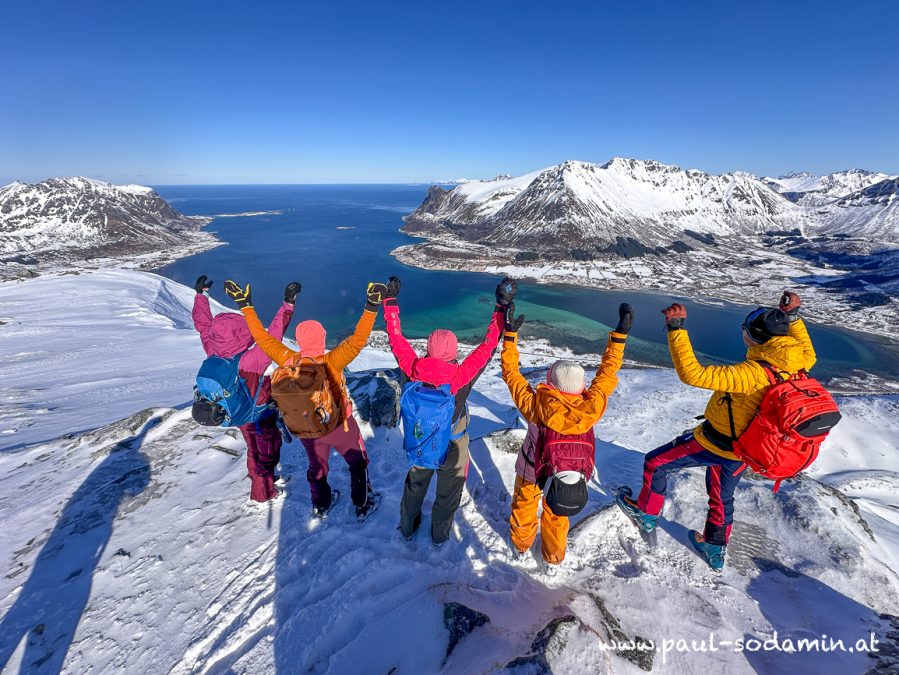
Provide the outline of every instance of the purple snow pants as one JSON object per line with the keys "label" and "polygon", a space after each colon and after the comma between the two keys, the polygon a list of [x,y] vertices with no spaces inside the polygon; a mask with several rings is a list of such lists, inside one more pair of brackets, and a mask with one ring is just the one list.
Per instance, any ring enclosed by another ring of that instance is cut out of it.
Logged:
{"label": "purple snow pants", "polygon": [[259,426],[253,423],[239,427],[247,445],[247,464],[248,476],[251,481],[251,499],[258,502],[265,502],[273,498],[276,494],[274,483],[274,471],[280,460],[280,453],[282,438],[276,423],[276,416],[272,415],[258,422]]}
{"label": "purple snow pants", "polygon": [[367,468],[369,461],[357,422],[353,417],[348,417],[345,424],[341,423],[337,428],[325,436],[315,439],[300,439],[308,454],[309,466],[307,473],[313,506],[329,509],[331,502],[331,489],[327,480],[329,469],[329,456],[332,448],[342,456],[349,466],[351,481],[351,496],[355,506],[365,506],[369,488],[368,472]]}

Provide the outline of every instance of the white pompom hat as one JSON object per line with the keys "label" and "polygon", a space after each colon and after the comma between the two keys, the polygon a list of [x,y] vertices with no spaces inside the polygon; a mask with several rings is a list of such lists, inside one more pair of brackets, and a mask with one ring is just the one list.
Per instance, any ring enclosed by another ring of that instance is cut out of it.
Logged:
{"label": "white pompom hat", "polygon": [[585,388],[585,371],[580,365],[572,361],[560,360],[555,363],[550,369],[547,375],[547,383],[562,392],[573,394],[581,394]]}

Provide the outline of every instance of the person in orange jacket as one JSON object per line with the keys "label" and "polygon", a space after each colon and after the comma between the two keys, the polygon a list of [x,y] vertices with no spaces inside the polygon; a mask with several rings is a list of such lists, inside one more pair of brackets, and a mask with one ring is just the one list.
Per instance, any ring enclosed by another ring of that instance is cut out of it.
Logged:
{"label": "person in orange jacket", "polygon": [[351,497],[356,510],[357,519],[364,520],[378,503],[370,485],[368,471],[369,460],[358,424],[352,414],[352,402],[346,387],[343,371],[359,354],[366,345],[387,289],[384,283],[369,284],[366,296],[366,305],[353,334],[330,351],[326,351],[326,331],[320,322],[309,320],[298,323],[296,330],[296,341],[301,351],[294,351],[267,332],[253,308],[249,283],[245,288],[230,280],[225,285],[226,292],[238,305],[257,344],[278,366],[291,365],[301,356],[324,364],[337,411],[342,417],[333,431],[319,438],[300,438],[309,459],[307,477],[310,487],[314,516],[326,517],[340,493],[331,489],[328,482],[330,450],[335,449],[349,465],[351,480]]}
{"label": "person in orange jacket", "polygon": [[[574,471],[558,472],[546,461],[548,444],[583,444],[588,460],[586,465],[592,476],[595,441],[592,429],[606,411],[608,399],[618,384],[617,373],[622,364],[625,345],[633,320],[634,312],[630,305],[622,304],[619,309],[619,322],[609,337],[600,365],[590,386],[585,389],[584,370],[578,364],[568,361],[558,361],[549,370],[546,383],[532,387],[519,371],[518,331],[524,320],[523,315],[513,319],[514,305],[507,311],[501,360],[503,378],[520,413],[528,423],[528,432],[518,456],[510,522],[511,545],[521,555],[530,549],[538,533],[538,510],[542,500],[542,514],[539,520],[539,527],[542,533],[542,556],[549,570],[560,564],[565,557],[569,520],[561,503],[575,484],[563,476]],[[589,476],[580,476],[580,510],[586,502],[586,482]]]}
{"label": "person in orange jacket", "polygon": [[690,531],[689,536],[692,545],[713,569],[722,570],[733,519],[735,489],[742,476],[738,471],[744,463],[732,452],[732,441],[745,431],[754,417],[760,403],[771,384],[763,362],[782,375],[794,376],[800,370],[809,370],[816,361],[816,354],[803,321],[799,316],[801,301],[796,293],[785,291],[777,308],[759,308],[748,314],[741,326],[746,347],[746,360],[734,365],[702,366],[696,358],[684,323],[687,309],[676,303],[663,310],[668,332],[668,343],[675,369],[681,381],[688,385],[714,391],[705,410],[704,421],[693,430],[650,452],[645,457],[641,492],[636,500],[631,498],[629,487],[618,493],[617,503],[642,530],[649,532],[654,530],[665,499],[668,472],[675,469],[701,466],[706,467],[706,481],[709,503],[704,532]]}

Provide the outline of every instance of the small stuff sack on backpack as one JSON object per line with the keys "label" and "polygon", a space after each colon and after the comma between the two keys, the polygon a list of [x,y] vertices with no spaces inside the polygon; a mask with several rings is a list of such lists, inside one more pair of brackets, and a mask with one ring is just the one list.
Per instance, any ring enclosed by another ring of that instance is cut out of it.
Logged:
{"label": "small stuff sack on backpack", "polygon": [[448,383],[437,387],[421,382],[410,382],[403,386],[400,408],[404,437],[403,444],[410,467],[415,466],[431,469],[437,469],[442,465],[446,458],[451,440],[456,440],[465,434],[465,429],[453,436],[453,416],[455,409],[455,398]]}
{"label": "small stuff sack on backpack", "polygon": [[592,476],[595,465],[595,435],[592,429],[580,434],[562,434],[541,426],[535,457],[535,471],[539,482],[543,481],[544,498],[548,507],[555,515],[569,517],[577,514],[585,507],[588,499],[587,480]]}
{"label": "small stuff sack on backpack", "polygon": [[746,466],[764,477],[775,480],[773,491],[777,491],[783,479],[790,478],[807,468],[816,459],[822,442],[841,418],[837,403],[818,381],[801,371],[793,378],[784,380],[781,375],[765,363],[764,368],[772,384],[762,400],[757,413],[747,428],[733,444],[734,453]]}
{"label": "small stuff sack on backpack", "polygon": [[204,360],[196,377],[192,410],[193,419],[198,423],[205,426],[238,426],[257,422],[269,408],[268,403],[259,405],[250,392],[247,383],[239,373],[239,364],[243,353],[229,358],[210,356]]}
{"label": "small stuff sack on backpack", "polygon": [[326,435],[335,429],[341,419],[334,399],[325,365],[310,358],[302,358],[295,364],[282,366],[276,369],[272,376],[272,396],[289,431],[300,438],[318,438]]}

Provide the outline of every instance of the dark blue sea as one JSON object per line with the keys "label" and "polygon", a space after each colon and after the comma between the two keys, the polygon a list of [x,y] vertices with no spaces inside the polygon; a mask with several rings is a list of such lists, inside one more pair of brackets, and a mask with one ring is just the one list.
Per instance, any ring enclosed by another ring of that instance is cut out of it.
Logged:
{"label": "dark blue sea", "polygon": [[[397,275],[404,281],[400,301],[404,331],[410,337],[424,337],[435,328],[451,328],[462,340],[482,337],[493,306],[493,290],[499,278],[477,273],[427,271],[400,264],[388,252],[415,239],[401,232],[402,216],[417,208],[427,191],[427,185],[255,185],[247,186],[156,186],[158,193],[187,215],[219,215],[207,228],[227,244],[157,269],[157,273],[191,286],[201,273],[216,280],[211,294],[226,306],[231,303],[222,290],[227,278],[252,285],[254,303],[265,323],[281,301],[285,284],[295,279],[303,284],[294,321],[313,317],[325,325],[332,345],[350,333],[363,307],[366,283]],[[739,360],[745,354],[739,325],[750,308],[730,304],[706,305],[658,293],[587,289],[571,286],[550,286],[522,283],[516,305],[527,318],[521,337],[540,337],[580,353],[601,351],[608,329],[617,322],[617,306],[625,300],[635,306],[636,318],[626,356],[653,364],[670,365],[660,309],[676,299],[687,305],[691,341],[710,363]],[[810,329],[819,357],[818,376],[844,374],[855,367],[899,379],[899,363],[887,344],[853,332],[812,325]],[[781,289],[771,287],[771,300],[774,304]],[[266,214],[234,217],[228,214],[265,212]],[[384,328],[381,317],[375,328]]]}

